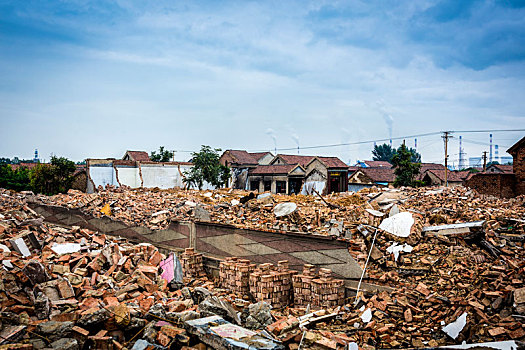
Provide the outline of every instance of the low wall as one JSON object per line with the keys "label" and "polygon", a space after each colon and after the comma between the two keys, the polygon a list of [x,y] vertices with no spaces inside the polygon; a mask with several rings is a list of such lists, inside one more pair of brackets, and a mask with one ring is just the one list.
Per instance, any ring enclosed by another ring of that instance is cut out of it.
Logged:
{"label": "low wall", "polygon": [[350,255],[346,242],[323,236],[288,233],[275,233],[263,231],[240,229],[232,226],[215,223],[183,221],[172,221],[167,229],[159,230],[152,230],[143,226],[130,226],[105,216],[98,218],[86,214],[77,209],[70,209],[62,207],[45,205],[38,203],[29,203],[30,207],[45,218],[49,222],[69,226],[73,225],[111,235],[124,237],[134,242],[147,242],[155,245],[162,249],[179,251],[192,246],[197,251],[206,255],[211,259],[215,258],[220,259],[233,256],[245,258],[255,263],[276,263],[282,260],[288,260],[291,269],[301,271],[304,264],[312,264],[317,266],[331,269],[337,277],[348,279],[359,279],[363,271]]}
{"label": "low wall", "polygon": [[480,173],[474,175],[466,181],[465,185],[470,188],[474,189],[479,193],[498,197],[507,198],[515,197],[517,195],[516,190],[516,178],[514,174],[490,173]]}

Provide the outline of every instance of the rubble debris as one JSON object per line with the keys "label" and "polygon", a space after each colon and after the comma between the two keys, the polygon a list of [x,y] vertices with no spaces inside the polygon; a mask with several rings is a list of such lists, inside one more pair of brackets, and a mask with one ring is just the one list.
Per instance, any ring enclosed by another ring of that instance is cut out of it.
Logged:
{"label": "rubble debris", "polygon": [[[206,191],[105,189],[91,196],[74,192],[51,197],[37,196],[41,202],[79,208],[95,216],[103,215],[97,210],[110,203],[111,217],[127,223],[161,229],[172,220],[195,219],[196,206],[200,204],[210,215],[211,221],[279,233],[286,226],[290,229],[294,225],[301,233],[331,235],[347,242],[350,253],[363,268],[370,254],[364,284],[378,288],[358,290],[354,302],[355,284],[337,279],[327,263],[326,269],[306,264],[300,272],[291,271],[284,260],[275,265],[255,264],[241,258],[224,260],[219,265],[220,279],[214,280],[204,273],[202,253],[189,249],[179,255],[183,271],[176,279],[177,256],[163,254],[152,244],[132,244],[121,238],[109,236],[78,227],[61,227],[44,222],[25,203],[26,195],[0,189],[0,276],[0,341],[13,348],[38,349],[49,347],[136,349],[199,348],[206,346],[220,348],[304,348],[341,349],[420,348],[461,347],[479,343],[499,345],[512,338],[516,347],[525,339],[525,298],[523,274],[525,266],[525,198],[501,199],[482,197],[461,187],[429,192],[423,189],[403,189],[394,191],[372,188],[353,194],[326,195],[326,200],[339,206],[330,207],[317,197],[297,195],[268,195],[239,203],[246,192],[225,190]],[[401,214],[414,219],[407,237],[401,237],[378,227],[386,215],[373,216],[371,210],[387,214],[390,218]],[[273,206],[286,202],[294,202],[302,216],[295,225],[288,217],[275,218]],[[56,253],[51,247],[79,243],[80,250]],[[30,254],[16,250],[12,243],[21,238]],[[426,228],[445,224],[456,232]]]}

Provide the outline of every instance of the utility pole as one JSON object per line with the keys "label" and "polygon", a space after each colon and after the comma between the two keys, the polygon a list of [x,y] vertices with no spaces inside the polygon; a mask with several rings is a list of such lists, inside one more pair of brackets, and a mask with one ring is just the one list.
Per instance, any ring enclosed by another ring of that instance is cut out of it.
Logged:
{"label": "utility pole", "polygon": [[444,161],[445,165],[445,186],[448,187],[448,142],[449,138],[452,138],[449,131],[444,131],[443,134],[442,138],[444,139],[445,153],[445,157]]}
{"label": "utility pole", "polygon": [[487,158],[487,153],[489,152],[485,151],[483,153],[483,172],[487,171],[486,170]]}

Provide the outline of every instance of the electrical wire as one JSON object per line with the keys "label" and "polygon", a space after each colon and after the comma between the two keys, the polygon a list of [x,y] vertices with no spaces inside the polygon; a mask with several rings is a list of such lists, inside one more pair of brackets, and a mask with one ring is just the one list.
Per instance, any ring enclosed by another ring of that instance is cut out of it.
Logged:
{"label": "electrical wire", "polygon": [[[443,133],[445,131],[438,131],[426,133],[387,138],[342,143],[322,145],[307,146],[299,147],[300,150],[332,148],[335,147],[348,146],[381,142],[386,142],[390,141],[408,139],[412,138],[433,136],[438,135]],[[489,129],[485,130],[448,130],[449,133],[483,133],[512,132],[518,132],[525,131],[525,129]],[[296,151],[298,148],[296,145],[295,147],[273,148],[273,150],[278,151]],[[248,150],[248,152],[265,152],[269,149],[258,149],[256,150]],[[198,152],[199,151],[177,150],[175,152],[186,153]],[[463,141],[474,143],[478,141],[468,141],[463,138]],[[487,145],[483,143],[479,142],[478,144]]]}

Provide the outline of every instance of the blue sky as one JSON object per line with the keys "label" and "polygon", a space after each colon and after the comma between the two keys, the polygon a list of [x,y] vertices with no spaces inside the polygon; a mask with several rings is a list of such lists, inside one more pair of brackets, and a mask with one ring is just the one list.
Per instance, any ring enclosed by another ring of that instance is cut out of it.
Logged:
{"label": "blue sky", "polygon": [[[121,157],[127,149],[152,151],[161,145],[177,150],[177,159],[187,159],[189,154],[181,151],[197,150],[203,143],[214,147],[255,150],[341,143],[388,138],[444,130],[525,129],[525,1],[456,1],[208,1],[0,1],[0,156],[29,158],[37,147],[44,159],[52,153],[78,160],[88,157]],[[345,161],[370,158],[371,144],[302,151],[302,154],[335,154]],[[417,140],[424,161],[440,161],[443,156],[443,143],[438,135]],[[488,134],[464,134],[467,157],[479,156],[488,146]],[[494,142],[504,149],[523,136],[524,132],[494,133]],[[451,142],[452,162],[457,156],[457,140]]]}

